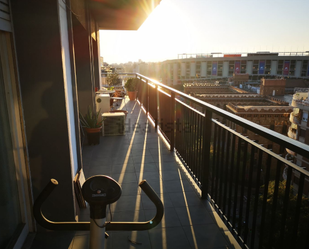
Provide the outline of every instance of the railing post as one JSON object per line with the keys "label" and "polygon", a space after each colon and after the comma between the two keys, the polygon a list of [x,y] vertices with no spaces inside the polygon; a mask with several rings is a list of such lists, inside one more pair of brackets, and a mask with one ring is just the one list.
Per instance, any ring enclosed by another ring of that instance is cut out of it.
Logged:
{"label": "railing post", "polygon": [[209,177],[210,157],[210,151],[212,122],[212,112],[208,109],[206,109],[206,112],[204,109],[205,119],[205,123],[203,129],[203,147],[202,152],[204,156],[203,158],[201,167],[202,167],[202,184],[201,191],[202,189],[202,194],[201,199],[206,199],[209,191],[208,186],[210,178]]}
{"label": "railing post", "polygon": [[159,112],[159,107],[158,109],[159,105],[159,95],[158,91],[159,89],[157,85],[155,86],[156,92],[156,117],[154,117],[155,119],[155,129],[156,133],[158,130],[158,126]]}
{"label": "railing post", "polygon": [[[143,102],[142,104],[142,92],[141,92],[143,88],[142,87],[142,80],[140,76],[138,86],[137,100],[139,100],[142,107]],[[137,76],[136,77],[137,79]]]}
{"label": "railing post", "polygon": [[148,81],[147,79],[145,85],[146,83],[146,114],[150,113],[149,112],[149,86]]}
{"label": "railing post", "polygon": [[171,92],[171,123],[172,121],[171,130],[171,136],[170,147],[170,151],[174,151],[175,137],[175,117],[176,119],[175,114],[175,93],[173,92]]}

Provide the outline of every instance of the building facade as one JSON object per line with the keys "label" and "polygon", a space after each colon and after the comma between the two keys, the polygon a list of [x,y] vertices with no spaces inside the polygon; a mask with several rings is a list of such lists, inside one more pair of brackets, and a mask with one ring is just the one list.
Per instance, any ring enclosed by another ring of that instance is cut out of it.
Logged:
{"label": "building facade", "polygon": [[264,77],[265,78],[287,77],[292,78],[309,78],[309,52],[276,52],[272,53],[268,52],[258,52],[256,53],[228,54],[217,53],[211,54],[189,54],[179,55],[177,60],[169,60],[162,62],[162,79],[166,84],[171,85],[182,84],[182,82],[205,79],[227,79],[235,74],[248,74],[250,80],[259,80]]}
{"label": "building facade", "polygon": [[[309,144],[309,125],[308,121],[309,105],[309,100],[308,95],[309,89],[296,89],[291,105],[294,107],[293,111],[290,115],[290,122],[291,124],[288,130],[288,136],[291,138],[299,141],[306,144]],[[299,166],[309,170],[309,158],[304,158],[300,156],[289,150],[288,151],[291,155],[295,157],[296,163]]]}
{"label": "building facade", "polygon": [[[292,99],[291,106],[294,108],[292,113],[290,115],[290,124],[287,135],[291,138],[297,140],[302,143],[309,144],[309,124],[308,120],[309,106],[309,96],[308,98],[309,88],[296,88]],[[309,158],[306,158],[288,149],[285,150],[288,152],[289,158],[291,160],[297,165],[302,168],[308,171],[309,169]],[[298,189],[300,174],[294,171],[292,182],[295,191],[299,190]],[[309,180],[305,177],[304,193],[309,196]]]}
{"label": "building facade", "polygon": [[[289,124],[289,118],[290,114],[294,109],[290,106],[286,105],[282,105],[283,103],[277,103],[274,101],[271,105],[267,105],[268,100],[263,103],[257,104],[253,102],[239,103],[229,103],[226,108],[229,111],[237,115],[255,123],[263,126],[274,131],[287,136],[287,131]],[[243,128],[237,125],[231,125],[238,132],[248,137],[258,143],[269,149],[271,149],[276,153],[280,154],[280,145],[275,144],[253,132]]]}

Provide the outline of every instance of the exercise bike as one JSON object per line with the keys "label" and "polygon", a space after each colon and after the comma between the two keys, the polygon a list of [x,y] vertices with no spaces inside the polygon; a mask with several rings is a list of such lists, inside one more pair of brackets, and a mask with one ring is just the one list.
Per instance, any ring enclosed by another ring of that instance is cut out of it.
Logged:
{"label": "exercise bike", "polygon": [[87,179],[83,185],[82,190],[83,197],[90,204],[90,222],[54,222],[47,219],[41,211],[41,206],[58,184],[57,180],[51,179],[36,200],[34,204],[33,211],[36,221],[43,227],[50,230],[66,230],[70,231],[85,230],[90,230],[90,243],[89,248],[92,249],[104,248],[105,238],[108,238],[106,231],[133,231],[148,230],[153,228],[159,224],[163,216],[164,211],[164,207],[162,202],[158,196],[148,183],[144,180],[139,183],[139,185],[144,192],[157,208],[155,218],[145,222],[106,222],[106,206],[117,201],[120,198],[122,191],[121,187],[117,181],[108,176],[100,175],[96,175]]}

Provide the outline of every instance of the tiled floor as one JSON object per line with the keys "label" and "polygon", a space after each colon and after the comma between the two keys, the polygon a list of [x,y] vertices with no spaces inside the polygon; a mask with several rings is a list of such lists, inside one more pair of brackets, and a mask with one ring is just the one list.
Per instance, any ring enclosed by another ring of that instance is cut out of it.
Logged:
{"label": "tiled floor", "polygon": [[[165,212],[161,223],[153,229],[148,231],[129,232],[125,231],[109,232],[110,237],[106,241],[106,249],[148,248],[155,249],[166,248],[170,249],[209,248],[221,249],[226,248],[240,248],[235,240],[207,200],[201,200],[195,187],[187,176],[175,154],[170,152],[162,139],[155,131],[152,124],[148,123],[146,115],[136,102],[127,102],[128,114],[126,118],[126,136],[119,136],[101,137],[100,145],[92,146],[86,146],[83,151],[84,174],[86,178],[98,174],[109,175],[119,182],[123,191],[119,201],[111,205],[111,209],[113,221],[145,221],[151,219],[155,214],[155,206],[139,188],[138,183],[145,178],[164,202]],[[31,248],[88,248],[89,231],[72,233],[57,232],[49,233],[51,238],[49,243],[42,247],[43,242],[48,240],[48,234],[37,235]],[[89,220],[89,210],[85,209],[82,215],[82,220]],[[106,218],[110,220],[110,215]]]}

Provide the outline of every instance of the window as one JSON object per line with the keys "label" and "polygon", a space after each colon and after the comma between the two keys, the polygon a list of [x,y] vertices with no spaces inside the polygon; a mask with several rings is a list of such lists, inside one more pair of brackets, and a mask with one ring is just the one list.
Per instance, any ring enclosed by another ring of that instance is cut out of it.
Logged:
{"label": "window", "polygon": [[13,237],[19,237],[20,241],[23,241],[29,230],[29,226],[23,225],[26,221],[27,213],[30,208],[26,203],[29,198],[28,194],[30,191],[27,184],[23,184],[20,180],[27,172],[25,158],[22,149],[14,154],[14,149],[23,145],[21,134],[22,134],[20,118],[20,113],[12,103],[17,103],[18,99],[16,87],[17,83],[13,77],[7,77],[15,73],[14,66],[13,48],[8,45],[12,42],[10,33],[0,31],[0,55],[1,59],[0,72],[0,145],[0,162],[1,168],[0,183],[0,189],[2,201],[0,208],[0,229],[1,233],[0,240],[0,248],[7,248],[8,244]]}
{"label": "window", "polygon": [[305,122],[309,121],[308,120],[308,112],[304,112],[302,117],[302,121]]}
{"label": "window", "polygon": [[306,130],[300,129],[300,137],[305,137],[306,133]]}

